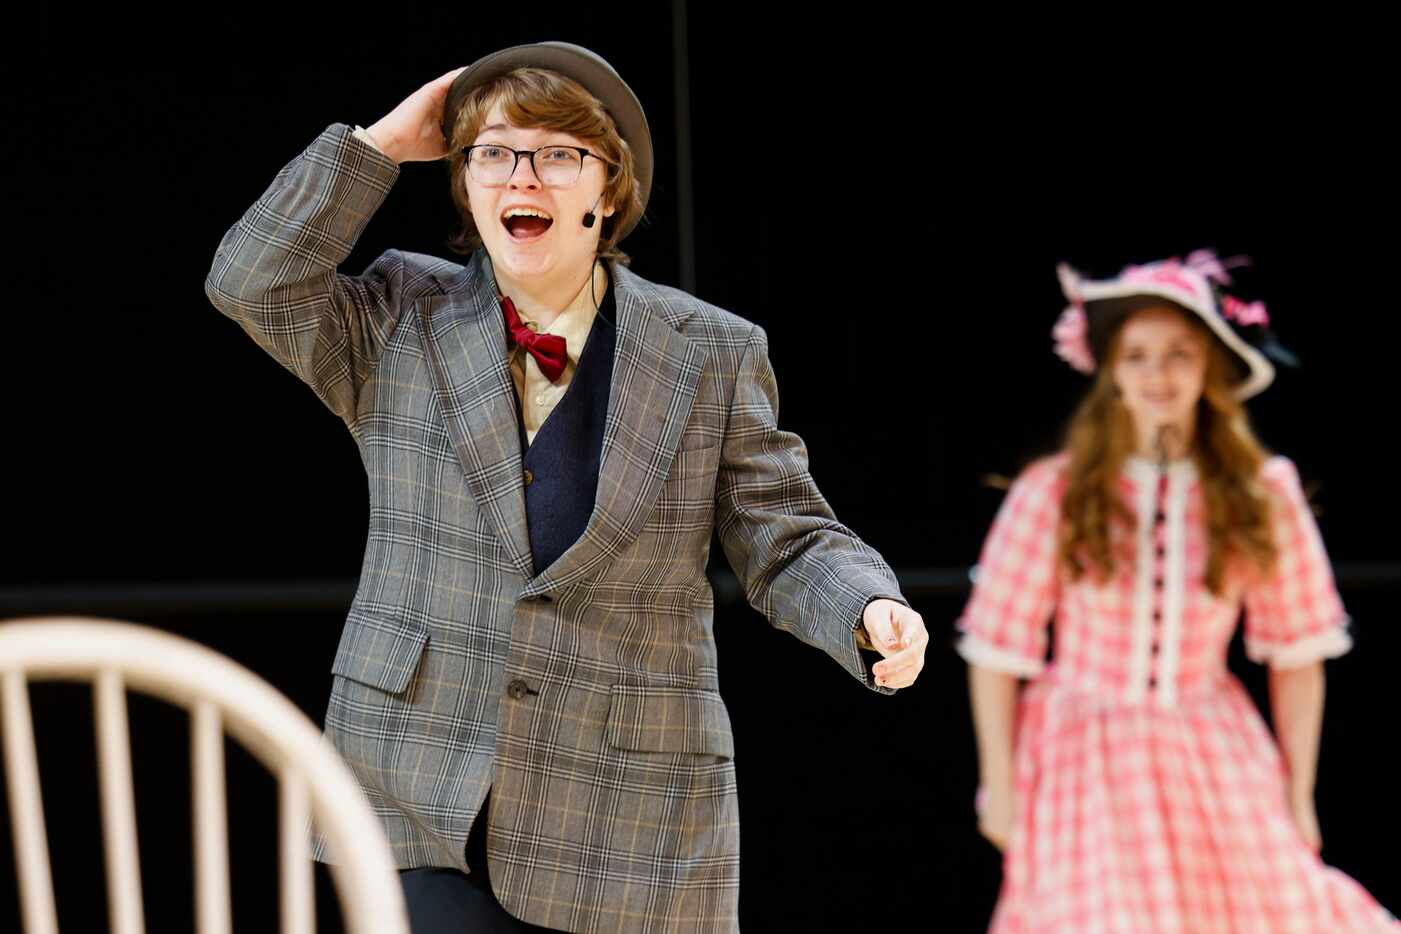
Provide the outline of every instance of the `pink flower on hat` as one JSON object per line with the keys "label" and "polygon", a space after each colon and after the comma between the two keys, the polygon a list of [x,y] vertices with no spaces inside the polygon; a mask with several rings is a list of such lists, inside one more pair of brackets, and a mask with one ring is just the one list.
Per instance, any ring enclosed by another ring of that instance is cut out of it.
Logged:
{"label": "pink flower on hat", "polygon": [[1226,287],[1234,283],[1228,269],[1251,265],[1251,259],[1246,256],[1236,256],[1221,260],[1212,249],[1200,249],[1190,253],[1185,262],[1186,266],[1195,270],[1208,278]]}
{"label": "pink flower on hat", "polygon": [[1146,265],[1126,267],[1119,277],[1126,282],[1141,282],[1165,287],[1193,297],[1202,297],[1210,294],[1210,290],[1203,273],[1198,270],[1182,266],[1175,258]]}
{"label": "pink flower on hat", "polygon": [[1225,318],[1232,320],[1243,326],[1254,325],[1268,326],[1269,322],[1269,317],[1265,304],[1260,301],[1246,303],[1230,295],[1223,295],[1221,305],[1222,313]]}
{"label": "pink flower on hat", "polygon": [[1064,310],[1053,328],[1052,333],[1055,344],[1055,353],[1075,369],[1083,373],[1092,373],[1095,368],[1095,359],[1088,342],[1088,330],[1087,319],[1083,306],[1077,302]]}

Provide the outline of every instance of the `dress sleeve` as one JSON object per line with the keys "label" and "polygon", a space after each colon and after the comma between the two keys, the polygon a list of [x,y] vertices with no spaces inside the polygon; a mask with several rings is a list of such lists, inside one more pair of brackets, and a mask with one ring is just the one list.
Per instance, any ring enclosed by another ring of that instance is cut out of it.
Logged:
{"label": "dress sleeve", "polygon": [[970,599],[956,625],[961,634],[957,650],[968,662],[986,668],[1032,678],[1044,669],[1048,627],[1058,596],[1057,543],[1062,491],[1059,460],[1045,460],[1029,466],[1013,484],[996,517],[982,549]]}
{"label": "dress sleeve", "polygon": [[1270,574],[1249,587],[1245,595],[1245,646],[1248,657],[1276,668],[1293,668],[1345,654],[1351,647],[1347,616],[1335,586],[1333,574],[1319,532],[1301,486],[1295,465],[1284,457],[1274,457],[1262,469],[1262,479],[1271,496],[1271,525],[1278,552],[1277,563]]}

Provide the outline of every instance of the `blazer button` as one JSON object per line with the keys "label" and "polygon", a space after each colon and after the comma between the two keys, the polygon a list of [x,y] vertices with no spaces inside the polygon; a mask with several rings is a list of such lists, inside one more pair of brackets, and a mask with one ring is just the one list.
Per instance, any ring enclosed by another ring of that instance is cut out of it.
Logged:
{"label": "blazer button", "polygon": [[507,688],[507,693],[512,699],[519,700],[526,696],[529,692],[529,688],[526,682],[520,679],[517,679],[510,682]]}
{"label": "blazer button", "polygon": [[524,486],[528,486],[532,484],[534,478],[532,470],[525,469],[523,475]]}

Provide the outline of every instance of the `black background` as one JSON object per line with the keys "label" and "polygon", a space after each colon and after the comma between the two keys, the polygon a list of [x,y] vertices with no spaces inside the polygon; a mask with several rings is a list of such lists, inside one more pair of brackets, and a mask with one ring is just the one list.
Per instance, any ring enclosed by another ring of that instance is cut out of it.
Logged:
{"label": "black background", "polygon": [[[1401,644],[1393,619],[1401,552],[1390,456],[1396,424],[1395,190],[1373,22],[1038,21],[1013,11],[918,19],[902,8],[772,8],[698,3],[682,14],[688,36],[696,294],[766,327],[782,394],[781,423],[808,441],[814,475],[839,515],[903,572],[971,565],[1001,494],[982,482],[1051,449],[1085,381],[1050,355],[1049,330],[1062,305],[1053,266],[1063,259],[1092,274],[1205,246],[1254,257],[1240,291],[1267,300],[1279,332],[1304,361],[1250,407],[1262,440],[1299,463],[1356,623],[1359,650],[1332,665],[1317,798],[1328,858],[1397,910],[1401,887],[1390,850],[1401,823],[1384,757],[1396,743],[1391,668]],[[658,167],[648,221],[624,244],[641,276],[681,286],[672,8],[660,3],[519,7],[224,7],[183,15],[42,8],[35,80],[13,97],[16,217],[38,219],[12,247],[5,379],[13,434],[2,459],[13,502],[0,580],[7,615],[91,605],[116,587],[217,582],[235,594],[249,582],[352,581],[366,540],[366,482],[350,437],[316,399],[210,306],[201,289],[218,240],[282,167],[331,122],[370,124],[423,82],[501,46],[553,37],[581,43],[606,56],[640,95],[653,129]],[[825,658],[772,630],[742,603],[717,608],[722,687],[735,723],[743,828],[742,924],[749,930],[981,930],[997,894],[998,858],[977,835],[970,803],[976,782],[963,667],[948,645],[963,594],[909,588],[935,639],[919,685],[891,699],[869,695]],[[100,920],[101,852],[85,691],[44,685],[33,692],[64,930]],[[201,640],[259,672],[320,721],[343,611],[292,607],[188,612],[155,597],[120,614]],[[156,703],[132,702],[148,919],[152,931],[189,928],[188,790],[182,716]],[[409,164],[343,269],[356,272],[389,247],[444,255],[454,221],[443,165]],[[273,782],[231,752],[237,920],[253,931],[272,926]],[[1265,679],[1235,648],[1232,663],[1259,699]]]}

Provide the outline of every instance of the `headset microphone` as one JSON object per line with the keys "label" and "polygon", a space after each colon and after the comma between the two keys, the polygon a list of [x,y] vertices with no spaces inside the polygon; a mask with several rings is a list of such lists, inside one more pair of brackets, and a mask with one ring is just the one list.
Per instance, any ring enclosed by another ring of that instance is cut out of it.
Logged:
{"label": "headset microphone", "polygon": [[583,217],[582,223],[584,228],[591,229],[594,225],[597,219],[594,212],[602,198],[602,192],[595,203]]}

